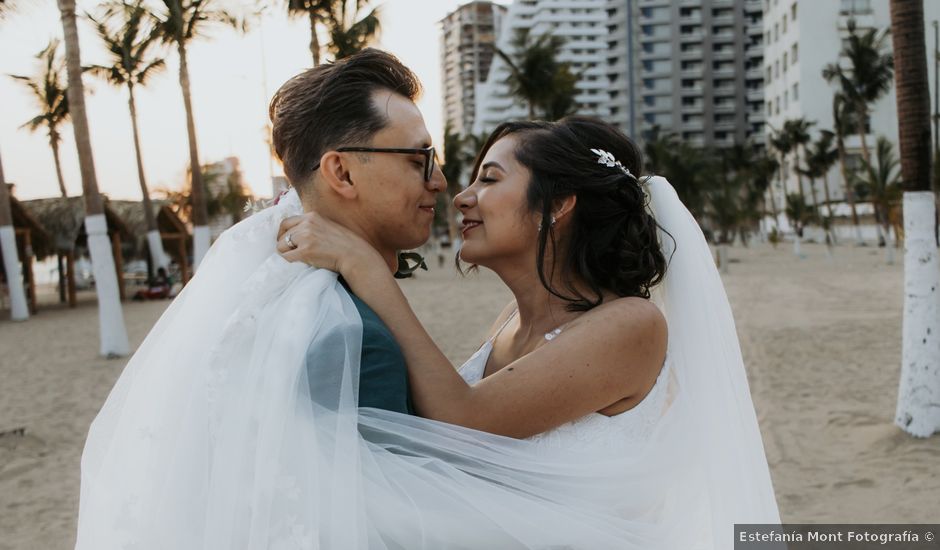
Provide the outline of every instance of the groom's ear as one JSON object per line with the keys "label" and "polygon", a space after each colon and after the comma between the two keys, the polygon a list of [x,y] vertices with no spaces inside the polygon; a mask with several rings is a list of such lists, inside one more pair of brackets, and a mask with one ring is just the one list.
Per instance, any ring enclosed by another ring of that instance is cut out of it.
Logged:
{"label": "groom's ear", "polygon": [[320,166],[320,175],[324,184],[337,194],[346,199],[355,199],[358,195],[358,189],[353,183],[350,175],[349,168],[346,163],[346,158],[338,152],[334,151],[329,151],[321,157]]}

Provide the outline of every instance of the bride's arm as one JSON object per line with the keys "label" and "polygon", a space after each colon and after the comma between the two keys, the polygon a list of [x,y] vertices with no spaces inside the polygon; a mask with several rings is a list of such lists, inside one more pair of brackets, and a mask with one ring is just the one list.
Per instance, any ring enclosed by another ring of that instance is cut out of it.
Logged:
{"label": "bride's arm", "polygon": [[408,367],[413,399],[418,413],[424,417],[511,437],[528,437],[604,408],[623,399],[645,395],[655,380],[664,359],[666,340],[665,320],[653,304],[638,298],[619,299],[603,305],[582,316],[549,345],[544,345],[471,387],[463,380],[420,323],[381,256],[374,249],[342,229],[321,227],[311,231],[317,238],[305,237],[301,231],[292,240],[301,247],[290,252],[279,246],[286,259],[302,261],[337,271],[342,274],[355,294],[369,305],[390,329],[400,346]]}

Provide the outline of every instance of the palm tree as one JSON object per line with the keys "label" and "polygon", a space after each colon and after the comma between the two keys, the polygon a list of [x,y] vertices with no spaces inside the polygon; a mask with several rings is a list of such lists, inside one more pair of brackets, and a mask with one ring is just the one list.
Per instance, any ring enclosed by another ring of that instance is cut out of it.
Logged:
{"label": "palm tree", "polygon": [[[1,161],[0,164],[0,248],[11,304],[11,318],[17,322],[29,319],[29,310],[20,274],[21,270],[12,217],[9,192],[4,175]],[[13,9],[12,0],[0,0],[0,24]]]}
{"label": "palm tree", "polygon": [[768,193],[774,176],[778,169],[778,161],[764,150],[758,150],[750,159],[748,170],[749,176],[745,201],[747,205],[746,211],[750,213],[752,222],[757,224],[763,236],[767,236],[762,224],[766,217],[766,198],[769,193],[771,201],[771,211],[774,221],[774,228],[776,228],[777,212],[776,202],[772,192]]}
{"label": "palm tree", "polygon": [[904,188],[905,260],[905,297],[903,327],[902,370],[895,423],[913,436],[926,437],[940,430],[940,350],[938,345],[937,306],[937,292],[940,287],[940,275],[934,229],[936,208],[930,180],[931,164],[930,149],[931,141],[929,95],[925,46],[923,1],[891,0],[890,9],[894,50],[897,54],[896,80],[902,179]]}
{"label": "palm tree", "polygon": [[41,71],[35,76],[9,75],[28,88],[32,93],[41,112],[21,126],[33,131],[45,128],[48,132],[49,143],[52,150],[57,178],[62,197],[68,197],[61,169],[59,150],[61,139],[60,126],[69,119],[69,105],[64,74],[65,62],[59,54],[60,40],[54,39],[35,56],[41,63]]}
{"label": "palm tree", "polygon": [[714,169],[714,161],[700,149],[695,148],[679,140],[675,134],[659,132],[657,127],[649,135],[645,145],[645,153],[647,160],[647,171],[660,175],[672,182],[679,197],[696,219],[702,221],[706,213],[707,201],[707,191],[713,183],[711,174]]}
{"label": "palm tree", "polygon": [[453,199],[462,189],[461,181],[472,158],[468,158],[467,150],[468,138],[453,132],[449,124],[445,126],[443,141],[444,153],[441,169],[447,182],[447,191],[446,196],[438,195],[440,202],[444,202],[442,210],[445,214],[449,237],[451,242],[455,242],[458,236],[456,221],[456,214],[453,208]]}
{"label": "palm tree", "polygon": [[832,209],[832,202],[829,184],[828,175],[832,168],[839,158],[839,151],[834,145],[835,135],[832,131],[826,130],[822,130],[818,139],[812,146],[810,154],[814,164],[818,169],[819,174],[823,179],[824,193],[830,224],[833,220]]}
{"label": "palm tree", "polygon": [[313,61],[313,66],[319,66],[321,62],[321,47],[318,35],[318,29],[319,25],[325,22],[335,0],[287,0],[286,5],[289,17],[293,17],[298,18],[303,17],[308,19],[310,28],[311,38],[309,46]]}
{"label": "palm tree", "polygon": [[856,130],[861,140],[863,157],[866,164],[871,162],[866,136],[868,132],[867,124],[871,105],[889,92],[893,79],[894,62],[892,54],[886,50],[886,43],[889,33],[888,29],[880,33],[875,29],[870,29],[863,32],[859,31],[854,20],[849,20],[848,25],[849,37],[839,55],[848,59],[848,66],[844,67],[838,62],[827,65],[823,70],[822,75],[829,83],[835,83],[847,102],[853,107],[856,115]]}
{"label": "palm tree", "polygon": [[356,0],[351,3],[346,0],[334,0],[325,2],[330,8],[324,21],[329,31],[330,39],[328,49],[335,59],[347,57],[365,49],[376,37],[380,29],[379,8],[375,8],[360,18],[362,7],[369,2],[362,0]]}
{"label": "palm tree", "polygon": [[73,121],[73,127],[81,172],[86,213],[85,224],[90,255],[92,260],[99,306],[99,322],[101,331],[100,352],[107,357],[121,356],[129,353],[129,344],[119,297],[117,277],[101,198],[98,189],[85,105],[75,8],[75,0],[57,0],[61,17],[65,45],[68,80],[68,100]]}
{"label": "palm tree", "polygon": [[896,204],[901,197],[900,176],[898,172],[899,162],[895,155],[892,143],[883,136],[879,136],[876,145],[877,157],[874,164],[867,164],[865,168],[865,176],[861,182],[874,207],[876,220],[880,227],[887,246],[886,255],[889,263],[893,263],[893,249],[888,239],[890,232],[890,213],[892,206]]}
{"label": "palm tree", "polygon": [[799,195],[805,199],[802,176],[801,165],[801,149],[803,160],[806,156],[806,145],[812,140],[809,131],[811,127],[815,125],[815,121],[809,121],[803,118],[784,121],[783,131],[787,136],[788,141],[792,146],[795,157],[794,164],[794,169],[797,174],[799,190],[798,191]]}
{"label": "palm tree", "polygon": [[128,104],[132,127],[139,183],[141,190],[148,242],[153,268],[167,267],[168,261],[164,252],[144,172],[134,91],[136,85],[145,86],[152,75],[165,67],[164,59],[151,56],[151,49],[158,43],[159,37],[151,23],[150,15],[142,0],[134,0],[132,4],[125,0],[109,4],[104,18],[117,21],[118,29],[109,28],[108,22],[89,16],[109,54],[109,65],[92,65],[88,69],[114,86],[127,86],[129,99]]}
{"label": "palm tree", "polygon": [[810,217],[810,213],[806,205],[804,198],[797,193],[790,193],[786,195],[786,214],[793,225],[794,229],[794,254],[798,257],[802,257],[801,246],[803,227]]}
{"label": "palm tree", "polygon": [[[787,164],[787,158],[793,147],[788,135],[781,131],[773,131],[769,138],[769,143],[772,150],[776,151],[778,156],[777,165],[779,172],[779,185],[783,188],[784,194],[786,191],[786,179],[784,171]],[[771,188],[770,194],[772,207],[774,214],[774,222],[776,227],[778,223],[778,217],[774,190]]]}
{"label": "palm tree", "polygon": [[856,235],[856,241],[860,246],[863,242],[859,219],[856,206],[855,187],[855,173],[850,174],[847,169],[847,158],[844,137],[850,134],[854,124],[853,117],[853,112],[842,93],[836,92],[833,97],[833,122],[838,158],[843,186],[844,194],[849,204]]}
{"label": "palm tree", "polygon": [[563,92],[569,93],[567,77],[559,76],[559,72],[570,71],[564,63],[560,63],[557,59],[564,42],[562,37],[545,33],[533,40],[527,29],[518,29],[511,42],[512,55],[496,47],[495,52],[509,66],[510,74],[508,81],[511,93],[527,105],[530,119],[536,119],[538,110],[546,114],[552,108],[557,96],[553,87],[560,83],[564,88]]}
{"label": "palm tree", "polygon": [[[176,47],[179,58],[179,78],[186,115],[190,163],[190,167],[199,167],[200,165],[191,97],[187,50],[190,43],[203,35],[206,25],[214,23],[221,23],[244,29],[244,23],[238,20],[235,16],[219,7],[219,0],[162,0],[163,9],[159,13],[153,14],[158,30],[163,41]],[[191,191],[193,207],[193,270],[197,269],[210,244],[205,184],[202,179],[202,171],[198,169],[191,169]]]}

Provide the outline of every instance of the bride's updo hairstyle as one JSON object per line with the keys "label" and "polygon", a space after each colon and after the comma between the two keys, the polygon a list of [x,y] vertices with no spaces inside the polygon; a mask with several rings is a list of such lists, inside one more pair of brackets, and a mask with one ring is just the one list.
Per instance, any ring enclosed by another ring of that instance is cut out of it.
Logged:
{"label": "bride's updo hairstyle", "polygon": [[[616,127],[594,118],[579,116],[569,116],[557,122],[527,121],[506,122],[497,127],[487,140],[476,161],[473,172],[474,181],[487,150],[499,139],[512,135],[517,139],[515,158],[532,172],[526,199],[530,211],[542,213],[538,242],[537,268],[541,284],[554,295],[570,302],[567,307],[569,311],[587,311],[603,302],[603,289],[622,297],[650,298],[650,289],[663,279],[667,263],[657,238],[658,225],[646,209],[647,198],[642,188],[642,153],[638,146]],[[563,258],[546,252],[558,250],[556,234],[550,220],[554,202],[572,195],[577,196]],[[599,155],[591,149],[609,152],[630,174],[619,167],[598,163]],[[562,291],[550,278],[556,263],[563,261]],[[587,297],[570,285],[572,279],[582,280],[592,290]]]}

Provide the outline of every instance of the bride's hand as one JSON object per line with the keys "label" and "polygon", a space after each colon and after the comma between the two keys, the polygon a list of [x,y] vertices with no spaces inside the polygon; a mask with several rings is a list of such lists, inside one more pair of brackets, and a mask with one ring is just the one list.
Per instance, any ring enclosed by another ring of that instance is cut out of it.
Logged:
{"label": "bride's hand", "polygon": [[282,257],[291,262],[301,261],[315,267],[327,269],[345,275],[374,261],[384,263],[380,255],[363,239],[348,229],[312,211],[301,215],[285,218],[280,225],[277,242],[277,251]]}

